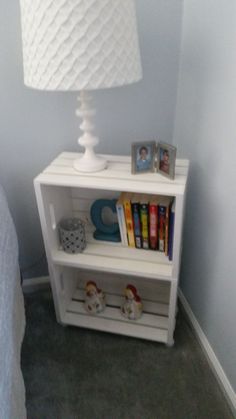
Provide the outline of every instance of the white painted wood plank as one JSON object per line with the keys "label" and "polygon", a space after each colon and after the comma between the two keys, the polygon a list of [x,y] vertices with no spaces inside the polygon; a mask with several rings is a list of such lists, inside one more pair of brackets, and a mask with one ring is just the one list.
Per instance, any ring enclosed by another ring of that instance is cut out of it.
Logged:
{"label": "white painted wood plank", "polygon": [[94,173],[85,173],[81,174],[74,169],[73,167],[69,166],[60,166],[52,165],[45,169],[43,173],[50,175],[56,175],[54,174],[69,176],[76,176],[88,178],[92,179],[94,178],[103,180],[108,179],[116,179],[129,181],[138,180],[139,182],[154,183],[158,182],[164,184],[185,185],[186,180],[186,176],[176,173],[175,180],[170,180],[164,177],[158,173],[150,173],[135,175],[131,173],[131,171],[122,169],[118,171],[115,162],[106,169],[100,172],[98,172],[96,177],[94,175]]}
{"label": "white painted wood plank", "polygon": [[[72,207],[74,211],[82,211],[82,212],[86,211],[90,214],[91,207],[95,201],[95,199],[93,198],[87,199],[81,198],[83,199],[77,198],[76,199],[72,199]],[[111,209],[105,207],[103,210],[102,216],[103,215],[106,210],[108,210],[117,217],[116,213],[112,213]],[[115,196],[110,196],[112,197],[108,199],[113,199],[114,197]],[[105,198],[101,196],[101,200]]]}
{"label": "white painted wood plank", "polygon": [[[182,194],[185,188],[188,170],[188,162],[183,160],[179,160],[176,165],[176,175],[174,180],[171,180],[164,177],[157,173],[150,173],[138,175],[132,175],[130,168],[130,156],[106,156],[110,162],[108,169],[97,173],[78,173],[73,167],[73,160],[71,156],[78,157],[78,153],[69,153],[69,159],[68,157],[68,153],[63,153],[44,170],[44,177],[47,173],[54,185],[55,177],[53,176],[58,175],[58,179],[61,176],[66,178],[64,185],[88,187],[92,188],[101,189],[106,185],[106,190],[123,190],[146,193],[159,193],[171,195]],[[125,188],[125,182],[133,185],[132,188]],[[115,184],[112,188],[110,183],[107,188],[106,180]],[[142,189],[142,183],[146,184],[147,188]],[[40,181],[44,181],[42,177]],[[48,178],[45,182],[49,182]],[[87,182],[89,178],[91,182]],[[156,188],[158,183],[158,191]],[[139,183],[140,188],[137,187]]]}
{"label": "white painted wood plank", "polygon": [[65,307],[67,307],[76,291],[77,287],[77,282],[76,273],[73,269],[65,268],[63,267],[58,269],[56,274],[57,276],[56,281],[57,281],[60,288],[60,303],[62,303],[63,302]]}
{"label": "white painted wood plank", "polygon": [[106,190],[88,189],[72,188],[71,192],[72,198],[72,199],[76,201],[78,199],[90,200],[101,199],[101,198],[106,199],[114,199],[119,197],[120,195],[120,191],[112,191]]}
{"label": "white painted wood plank", "polygon": [[166,343],[167,341],[167,331],[163,329],[154,328],[140,325],[132,323],[116,321],[116,320],[100,318],[96,316],[91,316],[74,313],[70,313],[66,312],[63,320],[65,324],[68,324],[107,332],[125,335],[132,337],[140,338]]}
{"label": "white painted wood plank", "polygon": [[[105,256],[123,260],[126,259],[135,263],[137,261],[146,263],[150,262],[154,264],[158,263],[172,267],[172,263],[164,253],[156,250],[149,250],[132,248],[128,246],[124,246],[119,242],[111,242],[93,239],[93,234],[94,228],[91,223],[86,223],[86,236],[87,248],[83,252],[83,254],[89,254],[92,256]],[[80,218],[87,219],[87,214],[84,218],[80,213]],[[59,248],[61,251],[62,247],[54,246],[55,249]],[[73,257],[77,257],[74,254]]]}
{"label": "white painted wood plank", "polygon": [[76,269],[77,273],[77,287],[84,290],[87,281],[91,281],[92,280],[96,282],[99,288],[100,288],[106,293],[119,295],[124,293],[126,286],[130,283],[135,286],[138,291],[138,293],[143,299],[150,300],[167,305],[169,304],[170,292],[170,283],[165,281],[147,280],[147,278],[141,277],[133,277],[135,276],[128,277],[124,275],[107,272],[96,272],[88,270],[80,270]]}
{"label": "white painted wood plank", "polygon": [[[89,220],[85,223],[87,224],[87,223],[94,226],[91,220],[91,216],[90,216],[92,204],[94,203],[94,200],[88,201],[90,200],[80,200],[82,201],[77,200],[77,202],[72,202],[73,212],[77,215],[75,216],[83,218],[83,220]],[[102,213],[102,218],[104,223],[107,224],[113,224],[114,222],[118,222],[117,217],[117,213],[112,211],[109,207],[104,207]]]}
{"label": "white painted wood plank", "polygon": [[128,275],[135,275],[149,278],[171,281],[172,267],[169,265],[140,261],[138,260],[132,261],[128,259],[122,259],[114,257],[100,256],[99,254],[95,255],[89,252],[90,246],[88,246],[82,254],[72,255],[59,250],[52,250],[52,261],[56,264],[87,269],[108,272],[120,273]]}
{"label": "white painted wood plank", "polygon": [[[164,253],[156,250],[149,250],[132,248],[127,246],[122,246],[121,243],[110,242],[102,241],[94,239],[91,233],[88,233],[87,236],[88,249],[88,253],[92,255],[98,255],[110,257],[114,257],[122,260],[126,259],[134,262],[138,261],[146,263],[148,262],[162,264],[172,267],[172,263]],[[86,253],[87,249],[83,252]]]}
{"label": "white painted wood plank", "polygon": [[177,184],[172,181],[174,183],[162,183],[157,181],[148,183],[140,178],[140,176],[134,176],[134,178],[129,180],[129,183],[126,179],[100,178],[102,177],[92,178],[78,175],[80,174],[70,175],[51,174],[41,173],[36,179],[36,181],[42,184],[48,185],[84,188],[91,189],[95,188],[101,190],[107,189],[113,191],[123,191],[140,193],[157,194],[170,196],[183,195],[185,190],[185,185]]}
{"label": "white painted wood plank", "polygon": [[154,314],[143,313],[140,319],[136,320],[129,320],[122,316],[118,307],[111,307],[107,306],[104,311],[94,316],[89,314],[85,311],[83,303],[78,301],[71,301],[68,306],[66,311],[69,312],[78,313],[87,316],[98,317],[104,319],[109,319],[119,321],[119,322],[135,324],[156,328],[164,329],[167,330],[168,325],[168,321],[167,317]]}
{"label": "white painted wood plank", "polygon": [[[146,313],[159,315],[164,316],[168,316],[169,305],[165,304],[157,303],[153,301],[145,300],[147,299],[142,298],[143,307],[143,311]],[[106,305],[116,307],[120,308],[124,301],[124,296],[122,295],[117,295],[105,293],[106,297]],[[73,295],[72,299],[76,301],[76,300],[80,302],[85,300],[85,291],[83,290],[77,289]]]}

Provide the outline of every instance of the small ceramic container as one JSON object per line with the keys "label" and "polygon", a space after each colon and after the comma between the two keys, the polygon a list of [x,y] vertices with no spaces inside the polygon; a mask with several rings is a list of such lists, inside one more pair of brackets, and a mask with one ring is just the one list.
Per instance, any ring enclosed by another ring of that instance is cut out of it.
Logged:
{"label": "small ceramic container", "polygon": [[59,234],[60,242],[64,251],[71,254],[81,253],[85,249],[86,245],[85,231],[84,222],[78,218],[65,218],[60,221],[58,228]]}

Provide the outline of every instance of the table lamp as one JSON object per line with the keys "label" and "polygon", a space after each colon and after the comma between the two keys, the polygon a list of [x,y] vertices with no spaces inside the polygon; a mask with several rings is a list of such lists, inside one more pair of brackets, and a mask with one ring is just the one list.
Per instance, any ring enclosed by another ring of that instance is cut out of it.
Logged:
{"label": "table lamp", "polygon": [[26,86],[42,90],[59,91],[79,91],[80,106],[75,113],[83,119],[80,128],[83,134],[77,142],[86,149],[83,156],[73,162],[76,170],[84,172],[96,172],[106,168],[107,163],[103,158],[96,155],[93,148],[100,141],[93,135],[94,127],[92,119],[96,112],[91,103],[91,95],[89,91],[120,86],[136,82],[141,79],[142,75],[136,21],[136,17],[134,0],[20,0],[22,29],[24,77],[24,82]]}

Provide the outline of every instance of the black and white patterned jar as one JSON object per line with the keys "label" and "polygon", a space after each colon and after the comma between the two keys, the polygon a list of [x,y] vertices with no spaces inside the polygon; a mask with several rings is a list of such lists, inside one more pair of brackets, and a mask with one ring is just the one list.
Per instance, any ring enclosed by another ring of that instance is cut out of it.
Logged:
{"label": "black and white patterned jar", "polygon": [[81,253],[86,247],[85,227],[83,221],[77,218],[65,218],[60,221],[58,228],[59,234],[60,242],[64,251],[71,254]]}

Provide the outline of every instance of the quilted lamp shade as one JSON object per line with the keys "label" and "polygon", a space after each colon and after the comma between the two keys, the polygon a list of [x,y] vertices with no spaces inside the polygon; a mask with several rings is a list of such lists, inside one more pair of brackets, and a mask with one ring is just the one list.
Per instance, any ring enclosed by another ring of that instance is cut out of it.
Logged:
{"label": "quilted lamp shade", "polygon": [[96,112],[91,103],[91,97],[86,91],[120,86],[136,82],[142,77],[142,73],[137,31],[135,5],[134,0],[20,0],[21,7],[24,77],[25,85],[37,89],[55,91],[80,91],[80,106],[75,114],[83,119],[80,128],[83,134],[78,141],[85,151],[82,157],[75,160],[74,167],[77,171],[90,172],[103,170],[108,166],[105,159],[96,155],[93,149],[99,142],[98,138],[93,135],[94,127],[92,119]]}
{"label": "quilted lamp shade", "polygon": [[142,75],[137,32],[134,0],[20,0],[21,8],[24,71],[24,81],[27,86],[44,90],[90,90],[124,85],[138,81]]}

